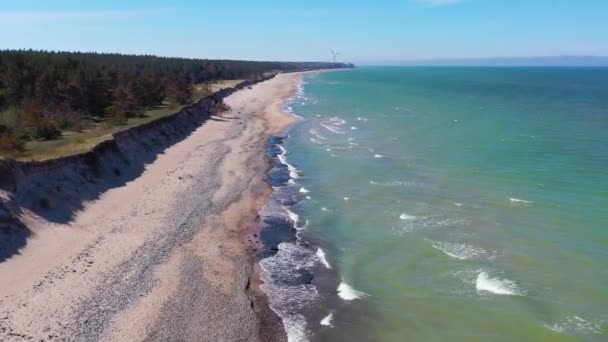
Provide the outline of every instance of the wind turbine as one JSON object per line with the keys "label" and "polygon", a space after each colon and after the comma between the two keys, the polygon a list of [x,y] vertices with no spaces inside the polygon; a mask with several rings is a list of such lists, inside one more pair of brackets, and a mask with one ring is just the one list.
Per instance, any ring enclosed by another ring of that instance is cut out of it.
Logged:
{"label": "wind turbine", "polygon": [[340,56],[341,52],[337,52],[333,50],[330,50],[333,58],[333,62],[336,62],[336,60],[338,56],[339,54]]}

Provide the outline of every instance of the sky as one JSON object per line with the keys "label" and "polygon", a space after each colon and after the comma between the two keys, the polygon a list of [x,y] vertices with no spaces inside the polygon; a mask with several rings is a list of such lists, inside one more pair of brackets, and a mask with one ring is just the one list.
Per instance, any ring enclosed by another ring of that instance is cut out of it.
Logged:
{"label": "sky", "polygon": [[357,63],[428,59],[530,56],[585,55],[608,56],[608,0],[297,0],[250,0],[246,1],[226,0],[171,0],[103,0],[0,0],[0,49],[33,49],[130,53],[199,58],[298,61],[331,61],[330,49],[341,52],[340,61]]}

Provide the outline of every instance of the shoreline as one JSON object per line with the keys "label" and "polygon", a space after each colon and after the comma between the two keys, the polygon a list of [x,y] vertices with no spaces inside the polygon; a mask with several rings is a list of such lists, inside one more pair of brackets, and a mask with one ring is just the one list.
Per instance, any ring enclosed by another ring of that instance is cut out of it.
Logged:
{"label": "shoreline", "polygon": [[254,269],[258,264],[243,242],[243,234],[255,218],[270,189],[266,181],[267,161],[259,155],[264,152],[268,138],[283,131],[298,119],[282,111],[283,102],[295,93],[302,73],[278,75],[273,79],[236,92],[225,99],[232,111],[210,119],[183,140],[167,148],[146,166],[142,174],[124,185],[102,192],[98,198],[84,204],[69,223],[51,222],[31,211],[23,210],[19,217],[32,231],[32,236],[19,252],[0,264],[0,302],[7,316],[0,322],[0,337],[9,341],[49,337],[70,340],[164,340],[169,337],[187,340],[284,340],[264,299],[255,293]]}

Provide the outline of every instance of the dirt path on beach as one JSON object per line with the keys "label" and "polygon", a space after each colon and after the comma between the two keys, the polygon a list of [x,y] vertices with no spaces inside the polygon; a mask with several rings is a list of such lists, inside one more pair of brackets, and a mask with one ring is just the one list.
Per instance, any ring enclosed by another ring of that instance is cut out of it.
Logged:
{"label": "dirt path on beach", "polygon": [[281,112],[282,100],[293,93],[300,79],[300,74],[282,74],[272,79],[236,93],[225,99],[233,110],[208,121],[187,138],[164,151],[154,162],[148,165],[142,175],[124,186],[107,191],[98,200],[86,204],[70,224],[54,224],[25,211],[21,220],[34,232],[20,253],[0,264],[0,341],[144,341],[260,341],[261,321],[259,312],[263,311],[249,287],[253,261],[242,239],[243,230],[254,220],[268,187],[264,180],[267,165],[263,156],[266,139],[272,134],[277,134],[295,120]]}

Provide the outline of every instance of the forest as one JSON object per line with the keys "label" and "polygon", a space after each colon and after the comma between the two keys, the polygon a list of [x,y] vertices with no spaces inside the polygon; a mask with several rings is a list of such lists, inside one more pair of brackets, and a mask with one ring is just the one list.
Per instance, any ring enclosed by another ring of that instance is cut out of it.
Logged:
{"label": "forest", "polygon": [[145,55],[133,55],[23,50],[2,50],[0,54],[0,155],[9,155],[21,151],[27,141],[58,139],[65,130],[80,131],[87,123],[96,122],[105,125],[124,125],[129,118],[141,115],[148,109],[165,104],[175,106],[189,104],[193,99],[193,85],[221,80],[242,79],[254,79],[268,73],[296,71],[320,68],[343,68],[351,65],[335,63],[259,62],[249,61],[193,59],[160,57]]}

